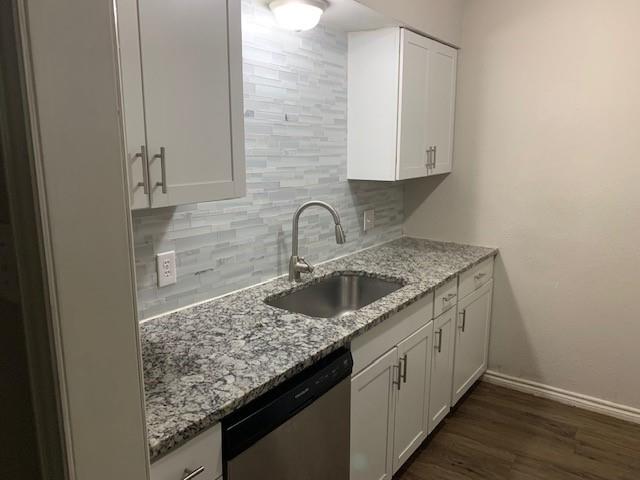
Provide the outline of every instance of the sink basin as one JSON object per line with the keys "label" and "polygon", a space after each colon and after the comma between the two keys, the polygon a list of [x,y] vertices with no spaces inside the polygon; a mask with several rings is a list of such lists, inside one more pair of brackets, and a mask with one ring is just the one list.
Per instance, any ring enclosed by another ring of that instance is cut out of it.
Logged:
{"label": "sink basin", "polygon": [[400,281],[354,273],[341,272],[324,278],[303,288],[283,294],[272,295],[264,300],[266,304],[291,312],[298,313],[314,317],[327,318],[338,317],[359,309],[399,289],[404,286],[404,282]]}

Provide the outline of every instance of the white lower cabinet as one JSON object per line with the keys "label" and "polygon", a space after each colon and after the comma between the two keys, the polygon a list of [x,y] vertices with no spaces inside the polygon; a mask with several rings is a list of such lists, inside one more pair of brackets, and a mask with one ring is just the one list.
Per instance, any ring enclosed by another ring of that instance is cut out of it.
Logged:
{"label": "white lower cabinet", "polygon": [[449,413],[452,407],[487,369],[492,293],[493,257],[483,261],[439,286],[431,293],[402,310],[372,329],[354,339],[351,344],[354,366],[351,384],[351,480],[389,480],[426,438]]}
{"label": "white lower cabinet", "polygon": [[191,473],[203,469],[194,479],[200,480],[218,480],[222,478],[222,449],[221,428],[220,423],[216,425],[195,437],[182,446],[172,451],[165,456],[152,463],[150,469],[150,480],[182,480]]}
{"label": "white lower cabinet", "polygon": [[351,379],[351,480],[390,480],[393,473],[393,440],[395,401],[395,382],[398,376],[398,348],[393,348],[368,367]]}
{"label": "white lower cabinet", "polygon": [[493,281],[490,280],[472,293],[461,299],[458,305],[458,313],[456,333],[452,401],[453,406],[459,400],[487,369],[490,326],[492,291]]}
{"label": "white lower cabinet", "polygon": [[451,405],[451,394],[453,379],[454,348],[456,313],[455,307],[443,313],[434,320],[433,332],[433,357],[431,367],[431,384],[430,391],[428,433],[431,433],[434,429],[449,413]]}
{"label": "white lower cabinet", "polygon": [[397,345],[399,361],[398,365],[399,373],[396,386],[394,449],[393,471],[396,472],[418,447],[426,437],[428,433],[429,390],[431,370],[433,322],[429,323]]}
{"label": "white lower cabinet", "polygon": [[351,480],[376,480],[391,479],[393,474],[426,438],[428,423],[428,392],[431,369],[433,298],[432,294],[418,301],[353,341],[351,347],[354,360],[354,374],[351,381]]}

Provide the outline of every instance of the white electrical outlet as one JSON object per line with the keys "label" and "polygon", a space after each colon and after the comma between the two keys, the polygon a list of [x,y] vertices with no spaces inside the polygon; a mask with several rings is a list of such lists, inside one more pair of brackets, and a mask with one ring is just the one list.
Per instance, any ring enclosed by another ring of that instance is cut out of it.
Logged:
{"label": "white electrical outlet", "polygon": [[366,233],[367,230],[372,229],[375,225],[375,209],[365,210],[364,213],[363,229]]}
{"label": "white electrical outlet", "polygon": [[162,287],[175,284],[177,280],[176,275],[176,266],[175,251],[169,251],[167,252],[159,253],[156,258],[157,264],[158,287]]}

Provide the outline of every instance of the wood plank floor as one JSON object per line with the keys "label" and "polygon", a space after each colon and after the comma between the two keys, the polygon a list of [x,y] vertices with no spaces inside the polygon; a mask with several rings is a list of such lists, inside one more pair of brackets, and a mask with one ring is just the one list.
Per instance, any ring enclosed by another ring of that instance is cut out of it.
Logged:
{"label": "wood plank floor", "polygon": [[485,383],[479,383],[395,476],[393,480],[475,480],[480,479],[503,480],[640,480],[640,426]]}

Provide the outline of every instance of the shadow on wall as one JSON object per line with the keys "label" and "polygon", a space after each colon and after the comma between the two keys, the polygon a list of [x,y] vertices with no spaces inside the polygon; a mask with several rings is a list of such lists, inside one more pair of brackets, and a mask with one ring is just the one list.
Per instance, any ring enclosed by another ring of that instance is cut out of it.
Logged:
{"label": "shadow on wall", "polygon": [[[535,360],[535,356],[530,337],[526,329],[522,312],[518,304],[517,298],[507,272],[503,257],[499,254],[496,258],[494,266],[494,278],[493,305],[489,352],[489,370],[499,373],[507,373],[519,377],[533,379],[539,379],[541,374]],[[520,371],[515,371],[509,366],[502,365],[496,358],[518,358],[529,359],[528,363],[516,362],[518,364],[527,366]],[[496,355],[496,350],[500,348],[500,354]]]}
{"label": "shadow on wall", "polygon": [[[405,205],[405,217],[408,221],[416,213],[427,199],[439,186],[446,178],[446,175],[437,175],[437,176],[415,179],[406,181],[404,205]],[[414,233],[412,229],[406,234],[422,237],[419,233]],[[443,216],[448,212],[442,212]]]}

